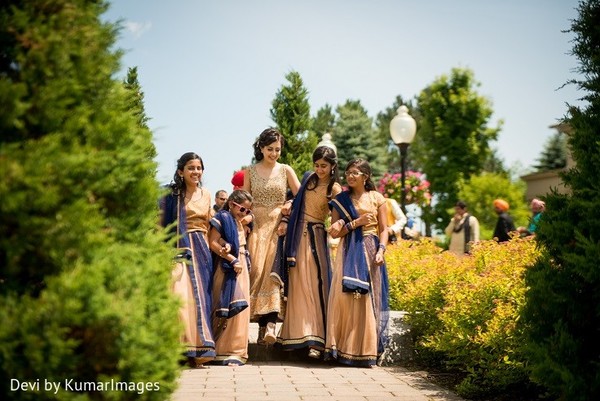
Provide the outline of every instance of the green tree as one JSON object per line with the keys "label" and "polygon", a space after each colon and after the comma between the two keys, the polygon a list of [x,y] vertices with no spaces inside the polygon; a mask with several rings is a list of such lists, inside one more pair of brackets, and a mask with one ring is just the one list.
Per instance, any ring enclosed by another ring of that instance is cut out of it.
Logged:
{"label": "green tree", "polygon": [[546,197],[546,209],[535,235],[543,254],[527,272],[525,278],[528,289],[522,322],[527,331],[529,341],[526,348],[532,378],[550,390],[557,399],[578,401],[600,399],[600,343],[597,336],[600,331],[600,278],[598,264],[600,253],[600,186],[597,181],[600,168],[600,143],[598,133],[600,122],[600,32],[597,25],[600,20],[600,0],[585,0],[578,4],[578,17],[572,22],[570,31],[574,33],[572,54],[580,61],[577,69],[582,79],[570,81],[584,92],[584,106],[570,106],[566,122],[573,128],[568,141],[576,166],[561,175],[566,187],[571,190],[570,194],[552,193]]}
{"label": "green tree", "polygon": [[466,69],[453,68],[449,76],[442,75],[420,93],[417,102],[420,124],[417,135],[420,141],[411,150],[414,160],[422,169],[431,183],[430,189],[435,201],[433,208],[425,211],[423,217],[426,222],[441,227],[447,218],[447,212],[457,200],[459,180],[468,180],[471,176],[482,172],[486,161],[490,154],[490,142],[496,140],[500,127],[493,128],[488,126],[493,111],[489,100],[477,93],[476,89],[480,84],[475,81],[473,71]]}
{"label": "green tree", "polygon": [[286,142],[282,152],[280,161],[291,166],[300,179],[305,172],[313,169],[312,162],[312,154],[318,142],[316,134],[311,130],[310,107],[308,99],[308,91],[304,86],[301,76],[298,72],[292,71],[286,75],[287,85],[282,85],[272,102],[271,117],[284,137]]}
{"label": "green tree", "polygon": [[337,116],[333,138],[338,151],[338,162],[342,171],[350,160],[357,158],[362,158],[368,161],[373,171],[373,182],[377,184],[378,178],[382,176],[386,168],[384,161],[385,148],[379,143],[376,131],[373,128],[373,123],[366,110],[362,105],[359,100],[347,100],[345,104],[340,105],[336,108]]}
{"label": "green tree", "polygon": [[[523,181],[512,182],[507,175],[503,174],[485,172],[478,175],[474,175],[467,181],[463,181],[459,185],[458,199],[465,201],[468,206],[469,213],[476,217],[480,224],[481,239],[491,239],[498,217],[493,208],[493,200],[499,198],[506,200],[510,206],[509,213],[512,217],[516,226],[526,226],[530,215],[529,209],[525,201],[525,185]],[[446,225],[454,213],[454,209],[450,209],[447,214]]]}
{"label": "green tree", "polygon": [[565,135],[559,131],[548,139],[540,156],[537,160],[538,164],[534,166],[540,172],[552,170],[561,169],[566,166],[567,150],[567,139]]}
{"label": "green tree", "polygon": [[[49,2],[25,1],[0,4],[0,176],[0,306],[0,393],[3,399],[35,400],[54,399],[166,399],[175,386],[180,349],[177,304],[169,290],[172,249],[157,229],[159,186],[155,178],[156,163],[148,157],[154,149],[151,133],[131,110],[130,93],[114,76],[118,70],[120,51],[112,51],[118,26],[99,20],[108,5],[102,1],[61,1]],[[41,377],[54,382],[66,380],[101,382],[111,381],[159,383],[152,391],[130,392],[89,391],[80,393],[18,392],[8,390],[10,378],[26,381]]]}
{"label": "green tree", "polygon": [[127,75],[123,83],[125,87],[129,92],[129,97],[130,109],[133,114],[137,116],[138,120],[138,125],[143,128],[148,128],[147,122],[151,119],[145,114],[144,98],[144,94],[138,79],[138,74],[137,67],[133,67],[128,69]]}
{"label": "green tree", "polygon": [[314,131],[318,138],[322,138],[325,133],[333,133],[335,125],[335,115],[330,104],[326,104],[318,110],[316,116],[312,120],[312,131]]}
{"label": "green tree", "polygon": [[497,149],[492,148],[483,166],[483,170],[482,171],[490,173],[495,173],[507,176],[511,176],[511,173],[504,163],[504,159],[499,156]]}

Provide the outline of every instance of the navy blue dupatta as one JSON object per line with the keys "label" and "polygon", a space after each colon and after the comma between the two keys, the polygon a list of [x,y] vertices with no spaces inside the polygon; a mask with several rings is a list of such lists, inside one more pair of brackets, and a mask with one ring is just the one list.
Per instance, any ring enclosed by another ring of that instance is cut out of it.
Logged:
{"label": "navy blue dupatta", "polygon": [[303,175],[302,184],[295,197],[292,206],[292,210],[287,227],[285,249],[286,260],[289,267],[294,267],[296,264],[296,255],[299,242],[303,231],[302,218],[304,214],[305,206],[304,200],[308,178],[314,173],[308,172]]}
{"label": "navy blue dupatta", "polygon": [[[186,215],[184,202],[180,202],[180,196],[171,193],[165,196],[165,202],[163,212],[163,226],[168,227],[175,222],[178,224],[172,229],[172,233],[177,236],[177,248],[182,250],[182,253],[177,256],[179,257],[183,257],[189,260],[191,259],[191,245],[187,235],[185,235],[187,230],[185,217]],[[185,216],[182,218],[179,216]]]}
{"label": "navy blue dupatta", "polygon": [[[343,271],[342,286],[344,292],[357,292],[361,294],[367,294],[370,290],[370,280],[369,269],[364,248],[362,227],[358,227],[345,235],[343,259]],[[360,217],[353,205],[348,191],[343,191],[334,198],[329,204],[337,210],[344,222],[348,223]]]}
{"label": "navy blue dupatta", "polygon": [[[248,301],[240,298],[236,296],[237,280],[237,276],[232,263],[223,258],[215,257],[215,269],[220,268],[224,271],[224,279],[220,295],[220,300],[215,312],[217,317],[227,318],[231,318],[239,313],[248,307]],[[210,225],[216,229],[224,240],[231,245],[230,253],[238,259],[240,256],[239,247],[240,249],[237,227],[235,220],[232,216],[229,211],[221,210],[210,220]]]}

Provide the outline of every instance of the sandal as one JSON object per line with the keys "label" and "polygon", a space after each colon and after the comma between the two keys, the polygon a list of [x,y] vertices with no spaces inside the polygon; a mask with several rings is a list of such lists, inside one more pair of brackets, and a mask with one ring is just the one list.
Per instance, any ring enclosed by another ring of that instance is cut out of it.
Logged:
{"label": "sandal", "polygon": [[320,359],[321,355],[321,351],[317,350],[318,349],[311,348],[308,353],[309,358]]}

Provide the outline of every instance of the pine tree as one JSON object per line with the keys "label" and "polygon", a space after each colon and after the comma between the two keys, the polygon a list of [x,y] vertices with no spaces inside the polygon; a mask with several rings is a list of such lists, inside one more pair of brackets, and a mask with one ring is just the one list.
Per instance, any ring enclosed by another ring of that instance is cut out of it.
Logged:
{"label": "pine tree", "polygon": [[338,106],[336,110],[338,117],[336,121],[333,138],[338,151],[338,163],[342,171],[350,160],[357,158],[362,158],[368,161],[373,171],[373,182],[377,182],[378,178],[385,172],[385,166],[384,161],[385,149],[379,143],[377,134],[373,128],[373,123],[366,110],[358,100],[347,100],[345,104]]}
{"label": "pine tree", "polygon": [[301,178],[304,172],[313,170],[312,155],[318,141],[314,132],[310,131],[310,106],[308,100],[308,91],[304,86],[301,76],[298,72],[292,71],[286,75],[287,85],[283,85],[277,93],[272,103],[271,114],[272,119],[283,136],[286,142],[281,155],[280,162],[290,165],[295,171],[297,176]]}
{"label": "pine tree", "polygon": [[138,79],[137,67],[128,68],[127,76],[124,82],[124,87],[130,92],[129,97],[130,109],[132,113],[138,117],[138,125],[143,128],[148,128],[147,122],[151,119],[145,114],[144,99],[144,94]]}
{"label": "pine tree", "polygon": [[335,123],[335,115],[330,104],[326,104],[318,110],[316,116],[312,120],[312,131],[314,131],[318,138],[322,138],[325,133],[330,133],[330,134],[334,131]]}
{"label": "pine tree", "polygon": [[567,139],[564,133],[558,132],[548,139],[540,156],[537,160],[538,164],[533,166],[540,172],[565,168],[566,165],[567,151]]}
{"label": "pine tree", "polygon": [[172,249],[157,229],[159,186],[155,178],[156,164],[151,157],[153,150],[152,135],[132,109],[130,93],[115,77],[121,52],[112,50],[118,26],[99,20],[108,5],[102,1],[61,0],[52,2],[24,1],[0,4],[0,173],[2,180],[0,187],[0,350],[0,393],[3,399],[73,399],[74,393],[28,392],[9,391],[10,379],[27,380],[41,378],[56,382],[66,380],[100,382],[111,381],[158,383],[158,388],[144,393],[96,391],[77,393],[77,399],[165,399],[174,388],[180,349],[177,305],[169,290]]}
{"label": "pine tree", "polygon": [[600,0],[589,0],[578,3],[578,17],[572,22],[571,30],[575,35],[572,54],[580,60],[578,70],[583,78],[571,82],[584,92],[585,105],[580,107],[570,106],[566,123],[573,129],[568,141],[576,166],[562,175],[565,186],[571,190],[571,194],[552,193],[546,197],[546,208],[535,235],[543,254],[526,273],[526,282],[528,289],[522,322],[529,339],[526,349],[533,379],[548,388],[553,395],[563,400],[594,400],[600,398],[600,343],[597,336],[600,331],[600,276],[598,266],[600,254],[600,186],[598,182],[600,167],[600,142],[598,132],[600,124],[600,31],[597,26],[600,19]]}

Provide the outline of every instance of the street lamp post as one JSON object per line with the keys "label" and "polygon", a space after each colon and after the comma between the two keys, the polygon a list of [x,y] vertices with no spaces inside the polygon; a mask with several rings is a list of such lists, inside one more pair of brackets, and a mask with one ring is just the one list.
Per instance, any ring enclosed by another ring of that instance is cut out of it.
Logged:
{"label": "street lamp post", "polygon": [[398,147],[400,152],[401,166],[401,184],[402,188],[401,197],[401,208],[404,213],[406,213],[405,205],[406,197],[406,190],[405,185],[406,175],[406,157],[408,147],[413,140],[416,132],[416,123],[413,117],[408,114],[408,108],[402,104],[397,110],[397,114],[390,123],[390,135],[393,141]]}

